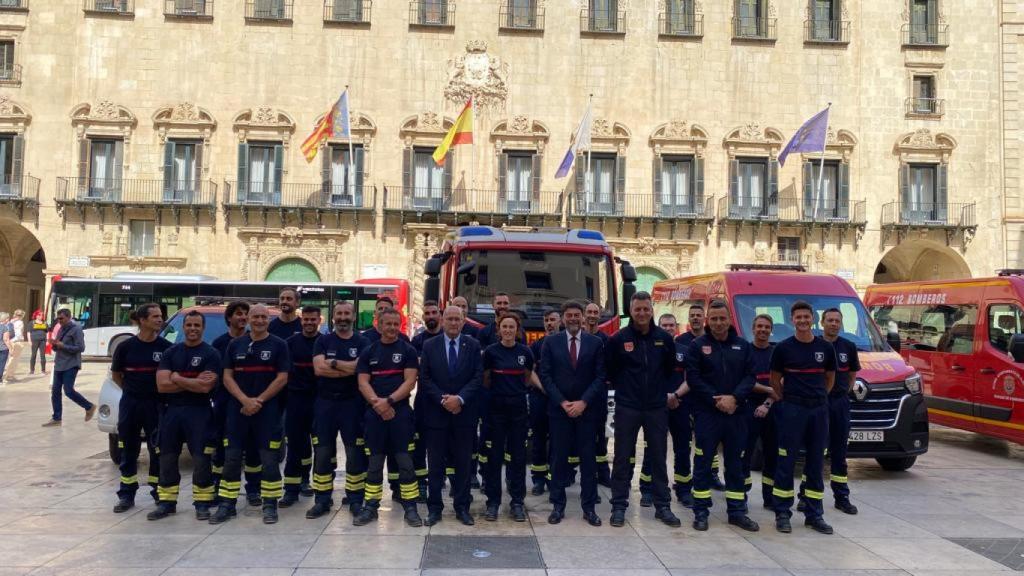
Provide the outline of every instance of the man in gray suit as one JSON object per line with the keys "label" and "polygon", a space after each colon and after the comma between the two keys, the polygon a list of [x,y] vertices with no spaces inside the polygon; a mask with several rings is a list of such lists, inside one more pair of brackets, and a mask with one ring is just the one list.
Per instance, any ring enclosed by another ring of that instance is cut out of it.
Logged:
{"label": "man in gray suit", "polygon": [[57,312],[57,321],[60,327],[58,333],[49,340],[55,354],[51,398],[53,412],[51,420],[42,425],[46,427],[62,426],[62,403],[61,392],[85,410],[85,421],[91,420],[96,411],[96,406],[90,402],[74,389],[77,374],[81,368],[81,356],[84,349],[84,334],[82,328],[72,320],[70,310],[62,309]]}

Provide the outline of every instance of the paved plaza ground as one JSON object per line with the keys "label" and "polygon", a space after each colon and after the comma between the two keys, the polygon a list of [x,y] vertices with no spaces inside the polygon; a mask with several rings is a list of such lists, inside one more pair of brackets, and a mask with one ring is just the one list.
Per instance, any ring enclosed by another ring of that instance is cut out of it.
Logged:
{"label": "paved plaza ground", "polygon": [[[161,522],[146,521],[152,503],[140,493],[140,506],[124,515],[112,514],[118,472],[107,456],[107,437],[82,420],[82,411],[66,401],[63,428],[40,428],[49,415],[48,380],[37,374],[0,389],[0,574],[151,575],[318,575],[403,576],[422,575],[609,576],[783,575],[978,576],[1008,572],[1024,566],[1024,451],[1018,446],[934,426],[931,450],[907,473],[885,473],[872,461],[852,461],[850,474],[853,499],[861,514],[848,517],[831,508],[831,494],[826,496],[826,518],[837,529],[834,536],[821,536],[802,526],[802,517],[794,516],[794,533],[785,536],[774,531],[772,514],[762,509],[759,495],[753,495],[750,515],[762,525],[761,533],[746,533],[725,524],[723,494],[716,493],[711,530],[700,534],[688,527],[693,515],[678,505],[674,507],[685,523],[682,529],[669,529],[653,519],[653,509],[639,508],[636,494],[623,529],[608,526],[608,490],[601,487],[603,527],[593,528],[583,522],[578,507],[578,486],[571,490],[567,518],[557,527],[545,523],[551,506],[545,497],[527,496],[530,522],[518,524],[505,517],[494,523],[482,521],[482,498],[473,503],[478,525],[464,528],[447,510],[444,522],[431,528],[408,528],[387,495],[378,524],[354,528],[347,508],[315,521],[303,518],[310,501],[281,512],[280,524],[264,527],[256,510],[239,501],[239,518],[219,527],[193,520],[186,471],[179,514]],[[80,391],[95,401],[107,364],[88,363],[80,377]]]}

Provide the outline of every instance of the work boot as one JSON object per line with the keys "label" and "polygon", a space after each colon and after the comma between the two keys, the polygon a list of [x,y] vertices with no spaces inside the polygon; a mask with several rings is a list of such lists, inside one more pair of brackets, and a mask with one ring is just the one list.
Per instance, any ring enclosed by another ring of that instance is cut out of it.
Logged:
{"label": "work boot", "polygon": [[305,514],[306,519],[315,519],[330,513],[332,505],[330,501],[320,501],[322,502],[316,502]]}
{"label": "work boot", "polygon": [[498,518],[499,510],[499,506],[496,504],[487,504],[484,516],[484,519],[488,521],[496,521]]}
{"label": "work boot", "polygon": [[407,525],[411,527],[420,527],[423,525],[423,521],[418,512],[417,506],[415,503],[405,504],[404,519]]}
{"label": "work boot", "polygon": [[672,512],[670,508],[666,507],[656,511],[655,518],[661,521],[665,524],[671,527],[681,527],[681,520]]}
{"label": "work boot", "polygon": [[515,522],[525,522],[527,518],[525,510],[523,506],[519,504],[511,505],[510,515]]}
{"label": "work boot", "polygon": [[364,526],[378,519],[378,512],[376,507],[370,506],[364,506],[353,519],[353,526]]}
{"label": "work boot", "polygon": [[781,533],[791,533],[792,529],[791,525],[790,518],[786,516],[777,516],[775,523],[777,531]]}
{"label": "work boot", "polygon": [[222,502],[210,518],[208,523],[216,525],[224,523],[237,515],[236,507],[234,503]]}
{"label": "work boot", "polygon": [[677,496],[677,499],[683,507],[688,508],[693,508],[694,504],[694,500],[691,492],[687,491],[680,491]]}
{"label": "work boot", "polygon": [[247,502],[250,507],[254,507],[262,505],[262,498],[258,492],[252,493],[246,493]]}
{"label": "work boot", "polygon": [[759,531],[759,525],[748,516],[744,515],[742,516],[731,517],[727,520],[730,525],[734,525],[748,532],[755,532]]}
{"label": "work boot", "polygon": [[353,516],[357,516],[364,506],[363,500],[353,499],[348,503],[348,505],[350,512]]}
{"label": "work boot", "polygon": [[839,510],[847,514],[852,515],[856,515],[858,511],[857,507],[851,503],[848,499],[839,499],[835,501],[834,507]]}
{"label": "work boot", "polygon": [[176,506],[168,503],[161,503],[156,506],[156,508],[147,514],[147,520],[154,521],[162,519],[176,513]]}
{"label": "work boot", "polygon": [[696,517],[692,524],[693,528],[698,531],[706,531],[709,529],[709,525],[707,517]]}
{"label": "work boot", "polygon": [[262,511],[262,519],[264,524],[276,524],[278,521],[278,505],[276,501],[271,500],[263,502]]}
{"label": "work boot", "polygon": [[300,485],[300,492],[301,496],[306,497],[313,497],[315,493],[314,492],[310,485],[307,481],[303,481]]}
{"label": "work boot", "polygon": [[623,527],[625,523],[625,511],[620,509],[613,509],[611,513],[610,522],[611,526],[616,527]]}
{"label": "work boot", "polygon": [[796,509],[798,513],[799,512],[803,513],[807,511],[807,505],[806,501],[802,498],[798,501]]}
{"label": "work boot", "polygon": [[113,513],[121,513],[125,512],[129,510],[135,506],[134,499],[127,497],[121,497],[118,502],[113,508]]}
{"label": "work boot", "polygon": [[283,497],[279,500],[278,505],[281,508],[286,508],[290,507],[298,502],[299,498],[299,492],[294,492],[286,491]]}
{"label": "work boot", "polygon": [[531,494],[535,496],[542,496],[545,492],[545,485],[543,480],[534,480]]}
{"label": "work boot", "polygon": [[195,508],[195,514],[196,520],[201,521],[208,521],[211,516],[211,511],[209,505],[197,505]]}
{"label": "work boot", "polygon": [[653,507],[653,494],[650,492],[641,492],[640,507]]}
{"label": "work boot", "polygon": [[829,535],[833,534],[833,528],[825,522],[822,517],[811,519],[812,518],[805,519],[805,525],[822,534]]}

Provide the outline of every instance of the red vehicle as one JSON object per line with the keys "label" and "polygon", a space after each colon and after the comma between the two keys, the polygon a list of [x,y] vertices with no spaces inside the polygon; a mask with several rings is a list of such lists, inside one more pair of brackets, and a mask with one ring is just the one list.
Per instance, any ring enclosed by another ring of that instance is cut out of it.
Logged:
{"label": "red vehicle", "polygon": [[530,342],[543,335],[542,315],[547,308],[559,308],[567,299],[584,299],[598,304],[602,308],[601,330],[611,335],[619,328],[621,310],[628,310],[628,305],[619,308],[617,297],[616,262],[623,282],[622,302],[628,302],[634,291],[635,271],[629,263],[614,258],[610,247],[601,233],[593,230],[537,229],[527,232],[511,232],[489,226],[465,226],[454,231],[444,243],[440,253],[429,258],[425,266],[425,298],[439,301],[444,307],[454,296],[464,296],[469,303],[468,317],[474,325],[481,326],[494,320],[492,300],[497,291],[509,294],[513,308],[523,313],[527,337]]}
{"label": "red vehicle", "polygon": [[865,302],[877,324],[898,336],[903,357],[922,375],[931,421],[1024,444],[1024,335],[1024,271],[1000,271],[999,277],[945,281],[896,283],[870,286],[865,296]]}
{"label": "red vehicle", "polygon": [[[361,285],[392,286],[394,290],[389,290],[385,289],[377,291],[377,297],[386,296],[390,297],[395,303],[395,307],[399,312],[401,316],[401,331],[411,337],[414,332],[409,320],[411,312],[410,287],[409,280],[393,278],[375,278],[371,279],[360,279],[355,282]],[[368,323],[373,324],[372,311]]]}
{"label": "red vehicle", "polygon": [[842,336],[854,342],[860,352],[862,369],[850,393],[852,417],[848,457],[853,458],[875,458],[885,470],[907,470],[928,447],[928,417],[921,391],[921,378],[884,340],[850,284],[835,275],[805,273],[800,266],[734,266],[729,271],[658,282],[652,290],[656,316],[668,312],[685,321],[692,304],[700,303],[707,307],[711,300],[722,299],[728,303],[735,326],[740,335],[752,340],[750,332],[754,317],[766,313],[774,320],[773,341],[778,342],[796,333],[790,321],[790,306],[799,299],[810,303],[819,319],[825,310],[835,307],[843,313]]}

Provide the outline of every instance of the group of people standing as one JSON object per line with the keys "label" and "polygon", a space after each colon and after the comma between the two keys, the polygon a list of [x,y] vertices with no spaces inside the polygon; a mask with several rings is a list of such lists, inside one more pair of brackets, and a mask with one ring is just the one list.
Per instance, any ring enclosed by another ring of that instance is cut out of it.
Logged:
{"label": "group of people standing", "polygon": [[30,323],[25,323],[25,311],[18,309],[12,313],[0,312],[0,385],[5,385],[16,381],[18,366],[21,354],[25,348],[31,346],[31,355],[29,367],[29,375],[34,375],[36,363],[38,357],[42,374],[46,375],[46,347],[49,327],[45,322],[41,310],[35,310]]}
{"label": "group of people standing", "polygon": [[[224,310],[229,331],[209,345],[203,343],[204,316],[196,311],[184,315],[184,342],[172,345],[158,337],[163,320],[158,304],[146,304],[135,313],[140,332],[117,349],[110,370],[124,392],[120,405],[121,479],[115,513],[131,509],[139,484],[136,466],[143,435],[150,444],[149,482],[158,505],[147,517],[156,521],[176,511],[181,446],[187,444],[194,460],[193,499],[197,518],[217,524],[234,518],[244,470],[248,504],[262,507],[263,522],[276,523],[279,509],[295,505],[303,495],[315,497],[305,517],[319,518],[333,509],[337,437],[341,436],[345,460],[344,498],[357,527],[377,520],[387,470],[393,500],[401,502],[407,524],[417,526],[441,523],[446,482],[457,521],[472,526],[472,487],[483,484],[485,521],[497,520],[506,496],[511,519],[526,522],[526,476],[529,468],[535,496],[548,491],[553,508],[546,521],[555,525],[565,518],[566,489],[579,474],[583,520],[599,527],[597,484],[611,486],[611,525],[623,527],[630,498],[640,429],[644,438],[641,505],[654,506],[656,518],[670,526],[682,525],[673,512],[667,472],[668,435],[674,440],[674,492],[682,504],[693,509],[695,530],[707,530],[718,450],[723,454],[728,522],[753,532],[760,528],[747,514],[751,453],[759,440],[764,452],[763,502],[776,513],[777,530],[790,532],[795,460],[803,453],[807,461],[799,499],[809,527],[827,534],[833,530],[823,521],[823,457],[829,449],[836,508],[855,514],[846,483],[845,448],[849,425],[848,387],[858,369],[856,346],[840,337],[841,313],[833,308],[822,314],[823,336],[814,335],[812,307],[799,301],[790,312],[796,335],[772,347],[772,318],[758,315],[752,327],[753,343],[738,337],[725,302],[689,308],[688,330],[678,335],[676,318],[663,314],[656,325],[650,294],[638,292],[630,300],[630,323],[610,336],[600,331],[601,309],[595,304],[571,300],[544,314],[545,335],[528,346],[521,319],[503,292],[493,296],[494,321],[479,329],[466,322],[467,299],[457,296],[443,308],[430,300],[423,305],[423,330],[410,340],[401,331],[401,316],[387,297],[378,299],[374,327],[359,334],[355,329],[356,310],[351,302],[337,302],[331,311],[333,332],[320,334],[321,308],[301,305],[296,290],[286,289],[279,296],[280,315],[272,319],[267,306],[233,302]],[[608,387],[615,390],[614,462],[608,464],[606,431]],[[420,517],[419,503],[426,503],[427,519]]]}

